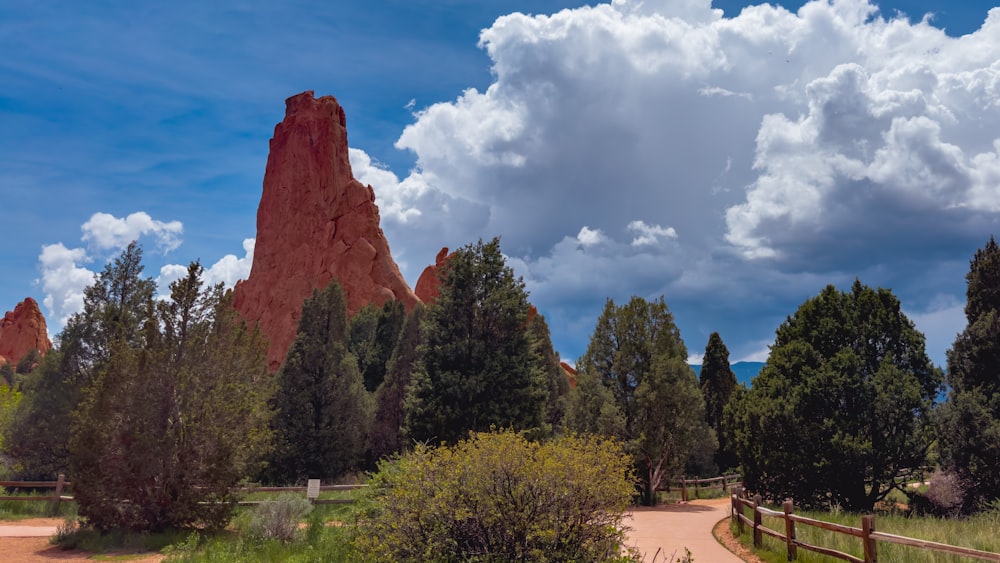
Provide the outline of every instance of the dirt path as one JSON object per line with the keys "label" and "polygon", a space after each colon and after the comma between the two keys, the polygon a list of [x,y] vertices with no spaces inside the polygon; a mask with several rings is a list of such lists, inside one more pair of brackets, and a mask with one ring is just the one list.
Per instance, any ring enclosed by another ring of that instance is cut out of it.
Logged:
{"label": "dirt path", "polygon": [[[25,520],[12,523],[0,523],[0,561],[7,563],[41,563],[53,561],[71,562],[94,561],[92,553],[75,550],[64,550],[50,544],[49,540],[63,520],[46,518]],[[164,556],[157,554],[136,554],[130,558],[127,553],[115,553],[115,561],[142,563],[157,563],[163,560]]]}
{"label": "dirt path", "polygon": [[685,547],[689,549],[695,562],[700,563],[743,563],[741,559],[721,545],[712,535],[713,527],[721,520],[729,516],[730,499],[695,500],[689,503],[664,505],[652,508],[636,507],[625,523],[633,529],[628,534],[629,545],[637,548],[643,556],[644,563],[673,563],[685,554]]}
{"label": "dirt path", "polygon": [[[673,504],[653,508],[637,507],[626,519],[626,523],[631,529],[628,534],[628,544],[637,548],[644,557],[644,563],[674,563],[678,557],[683,557],[685,547],[690,550],[696,563],[743,563],[742,559],[723,547],[712,535],[712,527],[729,515],[729,499],[698,500],[685,504]],[[55,561],[94,561],[93,554],[79,551],[65,551],[49,544],[49,538],[62,521],[58,519],[35,519],[17,522],[10,525],[0,523],[0,561],[7,563],[41,563]],[[157,554],[135,554],[134,558],[121,558],[124,554],[116,554],[115,560],[142,563],[158,563],[165,557]]]}

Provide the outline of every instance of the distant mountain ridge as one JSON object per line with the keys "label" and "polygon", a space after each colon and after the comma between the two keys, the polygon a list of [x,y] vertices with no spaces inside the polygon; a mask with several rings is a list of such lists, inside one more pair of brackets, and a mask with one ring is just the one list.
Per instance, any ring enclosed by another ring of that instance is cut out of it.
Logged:
{"label": "distant mountain ridge", "polygon": [[[738,381],[749,387],[753,378],[757,376],[765,364],[765,362],[750,362],[742,361],[731,364],[730,366]],[[695,373],[700,376],[701,365],[697,365],[691,364],[692,369],[694,369]]]}

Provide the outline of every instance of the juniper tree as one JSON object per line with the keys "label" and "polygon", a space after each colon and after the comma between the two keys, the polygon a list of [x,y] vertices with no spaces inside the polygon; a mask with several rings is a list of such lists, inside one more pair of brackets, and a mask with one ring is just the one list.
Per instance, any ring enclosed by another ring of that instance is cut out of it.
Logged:
{"label": "juniper tree", "polygon": [[69,464],[81,516],[91,525],[102,530],[121,528],[138,531],[155,531],[177,526],[200,525],[218,529],[227,523],[232,512],[236,485],[253,472],[269,441],[267,431],[269,413],[266,407],[271,381],[264,358],[265,343],[258,333],[249,331],[237,316],[229,294],[224,293],[222,286],[204,287],[202,266],[192,262],[185,277],[172,283],[170,298],[155,304],[148,300],[139,338],[131,339],[120,333],[106,349],[107,359],[97,369],[74,416],[69,447]]}
{"label": "juniper tree", "polygon": [[976,251],[967,274],[967,304],[965,308],[967,326],[956,338],[952,347],[947,353],[949,396],[941,417],[941,451],[943,465],[956,475],[964,491],[963,509],[968,512],[1000,498],[1000,248],[992,236],[985,246]]}
{"label": "juniper tree", "polygon": [[405,451],[407,442],[404,432],[405,413],[403,409],[407,390],[411,381],[411,375],[420,358],[420,348],[423,342],[421,326],[425,311],[424,306],[418,304],[406,317],[396,345],[388,364],[385,378],[376,391],[374,397],[375,411],[369,445],[369,450],[373,460],[378,460]]}
{"label": "juniper tree", "polygon": [[887,289],[873,289],[856,281],[847,293],[828,285],[819,295],[806,301],[779,327],[766,364],[749,389],[732,406],[729,437],[738,452],[747,486],[774,498],[790,497],[803,506],[835,504],[849,510],[869,510],[894,489],[902,490],[905,475],[923,466],[934,435],[929,413],[940,388],[941,374],[926,355],[924,337],[901,310],[899,300]]}
{"label": "juniper tree", "polygon": [[109,360],[112,346],[137,348],[142,345],[142,327],[153,313],[152,301],[156,285],[150,277],[143,277],[142,249],[134,240],[95,277],[94,283],[84,289],[83,310],[71,316],[56,340],[56,347],[24,381],[25,395],[12,424],[10,442],[6,450],[18,461],[20,476],[27,478],[54,478],[58,473],[67,471],[68,463],[67,439],[71,432],[71,415],[79,405],[85,389],[91,385]]}
{"label": "juniper tree", "polygon": [[270,470],[270,478],[278,482],[301,482],[309,478],[332,480],[361,467],[371,425],[372,398],[365,388],[354,356],[348,352],[348,325],[346,299],[340,284],[335,280],[324,290],[317,290],[304,302],[296,336],[277,376],[278,381],[273,406],[276,412],[273,422],[276,445]]}
{"label": "juniper tree", "polygon": [[356,358],[366,389],[370,392],[375,392],[386,376],[387,368],[401,331],[406,315],[404,305],[399,300],[389,300],[381,306],[370,304],[364,307],[351,319],[349,329],[349,350]]}

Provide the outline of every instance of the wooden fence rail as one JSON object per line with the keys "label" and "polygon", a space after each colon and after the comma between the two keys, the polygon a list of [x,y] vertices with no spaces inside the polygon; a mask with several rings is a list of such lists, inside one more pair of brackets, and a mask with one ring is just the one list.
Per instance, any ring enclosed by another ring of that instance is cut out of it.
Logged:
{"label": "wooden fence rail", "polygon": [[689,479],[683,478],[672,481],[672,483],[679,484],[681,489],[682,501],[685,502],[689,501],[688,494],[688,486],[693,485],[696,492],[703,488],[712,488],[712,485],[719,486],[724,493],[740,485],[743,477],[739,474],[730,474],[717,477],[705,479]]}
{"label": "wooden fence rail", "polygon": [[[989,561],[1000,562],[1000,553],[995,553],[919,539],[879,532],[875,531],[875,515],[862,515],[860,528],[853,527],[809,518],[794,514],[793,502],[789,500],[785,501],[782,512],[761,507],[761,495],[755,495],[753,499],[746,499],[741,488],[737,488],[731,496],[732,504],[732,519],[736,524],[740,535],[744,534],[745,526],[751,526],[755,547],[762,546],[762,535],[769,535],[785,543],[789,562],[796,560],[798,547],[804,549],[854,563],[877,563],[877,543],[882,542],[898,544]],[[834,549],[805,543],[796,537],[796,524],[814,527],[859,538],[862,543],[864,557],[860,558]],[[762,517],[784,520],[784,533],[763,525]],[[745,515],[744,508],[752,509],[752,518]]]}
{"label": "wooden fence rail", "polygon": [[[46,501],[51,502],[50,514],[58,515],[61,502],[73,501],[75,497],[63,494],[71,486],[71,482],[65,480],[65,476],[61,473],[56,481],[0,481],[0,489],[54,489],[54,494],[43,496],[13,495],[0,495],[0,501]],[[293,486],[289,487],[240,487],[239,491],[247,494],[257,492],[307,492],[308,488],[304,486]],[[368,485],[324,485],[318,487],[317,491],[341,491],[363,489]],[[313,504],[340,504],[353,503],[354,499],[329,499],[309,498]],[[266,501],[239,501],[238,505],[255,505]]]}
{"label": "wooden fence rail", "polygon": [[[308,486],[289,486],[287,487],[244,487],[238,490],[245,493],[262,492],[308,492]],[[317,491],[341,491],[365,489],[369,485],[358,484],[356,485],[323,485],[318,487]],[[354,502],[354,499],[330,499],[310,498],[309,500],[314,504],[318,505],[323,504],[349,504]],[[239,501],[238,504],[242,506],[250,506],[260,504],[267,501]]]}
{"label": "wooden fence rail", "polygon": [[54,489],[53,495],[45,496],[0,496],[0,501],[46,501],[51,502],[50,513],[54,515],[58,515],[61,502],[74,500],[72,496],[63,495],[65,489],[70,487],[71,483],[65,480],[64,474],[59,474],[57,481],[0,481],[0,488],[17,489]]}

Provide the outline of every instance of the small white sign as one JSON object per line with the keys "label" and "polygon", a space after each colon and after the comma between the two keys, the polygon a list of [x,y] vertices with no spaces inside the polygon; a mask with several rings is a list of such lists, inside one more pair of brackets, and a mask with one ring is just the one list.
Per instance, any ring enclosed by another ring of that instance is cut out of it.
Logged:
{"label": "small white sign", "polygon": [[320,479],[309,479],[307,485],[307,499],[312,500],[318,499],[320,491]]}

